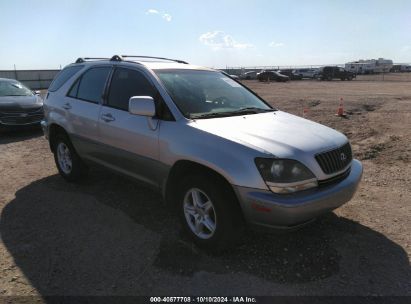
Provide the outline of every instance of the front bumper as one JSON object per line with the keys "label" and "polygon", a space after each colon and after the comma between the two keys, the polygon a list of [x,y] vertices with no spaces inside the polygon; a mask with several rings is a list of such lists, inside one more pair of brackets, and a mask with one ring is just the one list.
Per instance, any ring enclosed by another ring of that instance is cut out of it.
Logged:
{"label": "front bumper", "polygon": [[245,219],[250,225],[271,228],[292,228],[300,225],[337,208],[350,200],[356,191],[362,176],[363,168],[361,162],[354,160],[352,162],[350,173],[344,180],[336,184],[291,194],[283,195],[275,194],[268,190],[255,189],[245,187],[233,186],[241,205]]}

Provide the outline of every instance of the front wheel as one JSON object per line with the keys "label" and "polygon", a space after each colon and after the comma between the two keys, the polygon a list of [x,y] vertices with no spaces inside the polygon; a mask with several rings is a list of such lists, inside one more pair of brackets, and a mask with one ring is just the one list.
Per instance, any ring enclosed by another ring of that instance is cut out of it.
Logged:
{"label": "front wheel", "polygon": [[210,177],[197,175],[189,177],[184,180],[178,190],[177,200],[181,220],[185,232],[196,245],[208,251],[215,252],[219,252],[235,245],[240,238],[244,227],[240,208],[234,196],[226,186]]}
{"label": "front wheel", "polygon": [[62,177],[71,182],[80,180],[87,172],[87,168],[78,155],[70,141],[68,137],[64,134],[58,134],[55,139],[54,144],[53,150],[54,154],[55,162],[59,172]]}

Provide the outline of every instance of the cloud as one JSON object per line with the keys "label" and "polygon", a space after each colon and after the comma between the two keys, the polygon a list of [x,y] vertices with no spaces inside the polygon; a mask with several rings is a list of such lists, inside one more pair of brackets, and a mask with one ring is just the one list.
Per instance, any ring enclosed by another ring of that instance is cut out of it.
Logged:
{"label": "cloud", "polygon": [[277,42],[273,41],[274,42],[269,43],[269,47],[273,47],[273,48],[277,47],[281,47],[285,46],[285,44],[281,42]]}
{"label": "cloud", "polygon": [[172,20],[172,16],[169,14],[165,12],[161,12],[155,9],[150,9],[146,11],[146,15],[151,15],[149,14],[156,15],[160,15],[161,13],[161,16],[165,21],[170,22]]}
{"label": "cloud", "polygon": [[170,22],[172,20],[172,16],[170,14],[164,13],[162,16],[162,18],[166,20],[168,22]]}
{"label": "cloud", "polygon": [[146,11],[146,14],[159,14],[159,11],[154,9],[150,9]]}
{"label": "cloud", "polygon": [[199,41],[205,45],[210,47],[214,50],[225,49],[242,49],[251,48],[254,46],[251,44],[245,43],[241,43],[235,40],[232,36],[227,34],[222,31],[211,31],[213,32],[208,32],[203,34],[199,37]]}

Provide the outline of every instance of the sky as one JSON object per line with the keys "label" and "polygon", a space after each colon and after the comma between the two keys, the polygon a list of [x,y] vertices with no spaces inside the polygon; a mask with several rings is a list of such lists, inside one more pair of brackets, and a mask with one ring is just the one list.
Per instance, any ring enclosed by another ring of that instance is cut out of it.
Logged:
{"label": "sky", "polygon": [[383,57],[399,62],[411,62],[411,0],[280,0],[204,0],[200,1],[192,0],[57,0],[0,0],[0,69],[13,69],[15,64],[17,69],[55,69],[73,62],[79,57],[110,57],[115,54],[149,55],[180,59],[194,64],[217,68],[238,66],[305,65],[339,64],[354,60]]}

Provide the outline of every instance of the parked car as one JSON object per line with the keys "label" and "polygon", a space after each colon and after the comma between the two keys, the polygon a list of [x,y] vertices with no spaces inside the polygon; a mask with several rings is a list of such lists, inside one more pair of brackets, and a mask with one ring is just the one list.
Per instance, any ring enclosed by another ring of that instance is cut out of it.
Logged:
{"label": "parked car", "polygon": [[284,75],[288,76],[291,80],[302,80],[303,78],[303,76],[299,74],[296,74],[293,69],[284,69],[277,72],[282,73],[280,74]]}
{"label": "parked car", "polygon": [[355,192],[362,176],[362,163],[352,158],[351,147],[345,135],[330,128],[276,109],[250,90],[219,71],[191,65],[181,61],[144,61],[144,57],[114,56],[106,60],[78,60],[64,68],[51,84],[45,103],[45,117],[42,126],[61,176],[68,181],[79,181],[86,174],[88,166],[95,164],[147,183],[162,193],[165,203],[176,209],[185,231],[198,246],[214,251],[233,246],[247,226],[267,229],[299,227],[315,218],[340,206],[350,200]]}
{"label": "parked car", "polygon": [[238,75],[234,75],[233,74],[229,75],[232,79],[239,80],[240,80],[240,77]]}
{"label": "parked car", "polygon": [[302,68],[298,69],[295,69],[293,72],[294,74],[299,75],[303,78],[312,79],[316,77],[314,76],[318,73],[318,69],[310,68]]}
{"label": "parked car", "polygon": [[260,81],[269,81],[286,82],[290,80],[290,78],[289,77],[278,72],[276,71],[264,70],[259,73],[257,73],[257,79]]}
{"label": "parked car", "polygon": [[347,71],[343,68],[342,67],[330,66],[320,67],[318,74],[317,73],[317,78],[321,80],[329,80],[336,79],[347,80],[351,80],[356,77],[356,74],[352,72]]}
{"label": "parked car", "polygon": [[249,71],[242,74],[240,78],[246,80],[253,80],[257,79],[257,72],[255,71]]}
{"label": "parked car", "polygon": [[12,128],[26,126],[40,125],[41,120],[43,119],[43,101],[40,96],[18,81],[13,79],[0,78],[0,128]]}

